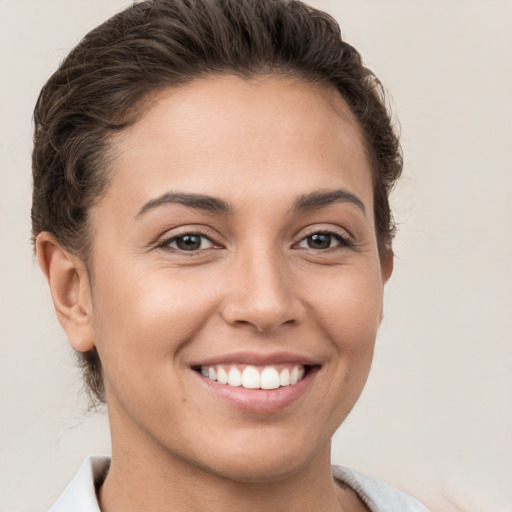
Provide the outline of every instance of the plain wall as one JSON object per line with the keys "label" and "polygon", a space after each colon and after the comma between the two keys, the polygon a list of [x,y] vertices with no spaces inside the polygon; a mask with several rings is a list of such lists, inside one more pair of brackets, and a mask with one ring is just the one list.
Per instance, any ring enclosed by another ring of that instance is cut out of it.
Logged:
{"label": "plain wall", "polygon": [[[344,37],[358,48],[385,84],[401,126],[406,175],[392,198],[399,230],[395,246],[395,271],[386,291],[385,319],[379,335],[373,370],[361,400],[333,440],[333,461],[375,475],[421,498],[438,511],[457,510],[448,503],[452,500],[465,512],[512,510],[512,4],[511,0],[326,0],[310,2],[332,13],[342,25]],[[43,511],[51,505],[88,454],[109,452],[109,435],[105,414],[87,414],[78,371],[74,368],[71,352],[54,315],[47,286],[33,259],[29,241],[31,189],[31,114],[39,89],[72,47],[90,29],[129,3],[123,0],[0,0],[0,416],[0,511]]]}

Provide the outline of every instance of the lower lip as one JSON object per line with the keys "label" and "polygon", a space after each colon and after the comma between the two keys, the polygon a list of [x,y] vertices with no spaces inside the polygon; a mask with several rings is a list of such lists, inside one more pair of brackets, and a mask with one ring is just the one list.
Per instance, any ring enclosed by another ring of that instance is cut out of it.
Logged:
{"label": "lower lip", "polygon": [[241,387],[235,387],[224,384],[220,384],[216,381],[207,378],[203,376],[198,372],[194,372],[197,376],[210,392],[223,401],[228,403],[233,406],[246,411],[266,413],[279,411],[289,406],[295,402],[307,391],[319,368],[312,367],[303,378],[295,384],[281,387],[272,390],[254,389],[248,389]]}

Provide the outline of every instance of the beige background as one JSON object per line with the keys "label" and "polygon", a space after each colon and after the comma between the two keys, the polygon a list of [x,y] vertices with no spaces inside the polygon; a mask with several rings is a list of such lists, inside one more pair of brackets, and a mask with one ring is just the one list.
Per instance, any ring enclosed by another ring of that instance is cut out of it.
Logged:
{"label": "beige background", "polygon": [[[390,91],[394,107],[401,122],[406,163],[405,178],[393,199],[400,230],[396,243],[396,268],[386,293],[386,317],[379,336],[374,369],[360,403],[334,438],[333,461],[358,468],[417,495],[436,510],[457,510],[448,504],[451,498],[463,511],[512,511],[512,0],[328,0],[311,2],[331,12],[342,24],[345,37],[359,48]],[[106,417],[86,414],[78,377],[64,336],[54,318],[47,288],[32,259],[29,236],[31,112],[41,85],[84,33],[128,3],[123,0],[0,0],[0,302],[0,401],[0,511],[41,511],[48,508],[88,454],[109,451]]]}

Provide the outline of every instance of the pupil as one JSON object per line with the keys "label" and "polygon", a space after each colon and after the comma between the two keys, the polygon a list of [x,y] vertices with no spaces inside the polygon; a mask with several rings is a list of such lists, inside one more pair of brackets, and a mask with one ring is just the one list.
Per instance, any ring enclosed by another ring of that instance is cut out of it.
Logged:
{"label": "pupil", "polygon": [[201,245],[201,237],[197,235],[185,235],[176,239],[176,244],[178,248],[182,250],[189,251],[198,250]]}
{"label": "pupil", "polygon": [[315,249],[326,249],[330,247],[331,243],[331,235],[327,234],[315,234],[308,237],[308,247]]}

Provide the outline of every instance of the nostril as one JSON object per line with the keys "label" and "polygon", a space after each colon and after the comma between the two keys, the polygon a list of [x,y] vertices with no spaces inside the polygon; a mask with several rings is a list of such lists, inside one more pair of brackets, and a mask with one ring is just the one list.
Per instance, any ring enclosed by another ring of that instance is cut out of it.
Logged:
{"label": "nostril", "polygon": [[286,318],[282,312],[276,311],[264,311],[260,310],[258,311],[246,312],[246,318],[242,318],[244,314],[240,313],[240,318],[229,321],[229,317],[225,319],[234,327],[248,327],[253,329],[260,333],[270,333],[281,327],[286,326],[290,327],[298,323],[297,318]]}
{"label": "nostril", "polygon": [[[267,264],[262,272],[259,266],[256,270],[244,268],[241,272],[241,278],[229,289],[221,308],[221,313],[225,321],[231,326],[250,327],[260,332],[268,332],[285,325],[290,326],[295,324],[305,317],[304,305],[292,292],[282,275],[278,275],[272,265]],[[250,266],[258,265],[253,260],[260,261],[253,253]]]}

